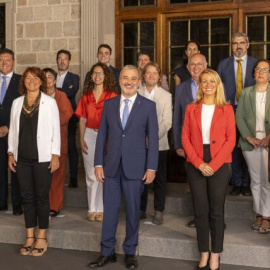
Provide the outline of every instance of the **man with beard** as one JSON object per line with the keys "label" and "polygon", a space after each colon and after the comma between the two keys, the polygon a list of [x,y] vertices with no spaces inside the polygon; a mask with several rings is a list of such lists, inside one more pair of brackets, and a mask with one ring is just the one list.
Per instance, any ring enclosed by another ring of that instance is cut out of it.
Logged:
{"label": "man with beard", "polygon": [[[219,64],[217,71],[221,77],[225,90],[226,99],[233,105],[235,110],[236,110],[239,99],[241,94],[241,90],[246,87],[256,84],[252,75],[253,67],[257,60],[254,58],[247,55],[247,51],[249,47],[249,40],[245,33],[235,33],[232,38],[232,48],[233,56],[222,60]],[[237,196],[241,194],[245,196],[251,196],[250,185],[250,179],[247,166],[243,156],[240,148],[236,145],[232,157],[233,160],[232,165],[232,176],[231,183],[233,187],[231,194]],[[236,143],[239,139],[239,132],[237,129],[237,134]]]}
{"label": "man with beard", "polygon": [[[58,50],[56,59],[58,68],[56,84],[57,89],[61,90],[61,91],[65,92],[71,104],[74,112],[76,105],[75,97],[79,89],[79,75],[75,74],[68,71],[69,65],[71,58],[71,53],[66,50]],[[78,119],[74,113],[69,121],[68,128],[68,149],[69,161],[70,177],[69,188],[77,188],[78,161],[78,155],[76,145],[76,132]]]}

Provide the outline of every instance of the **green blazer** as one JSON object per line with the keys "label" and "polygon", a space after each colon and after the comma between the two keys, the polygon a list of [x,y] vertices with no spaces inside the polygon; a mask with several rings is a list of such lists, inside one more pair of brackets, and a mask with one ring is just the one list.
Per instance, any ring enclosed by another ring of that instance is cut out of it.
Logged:
{"label": "green blazer", "polygon": [[[254,147],[250,143],[249,144],[245,138],[249,136],[256,137],[256,85],[249,87],[243,89],[238,104],[236,112],[236,123],[241,135],[239,141],[239,145],[243,151],[252,151]],[[270,134],[270,84],[268,84],[266,99],[265,112],[265,127],[266,135]]]}

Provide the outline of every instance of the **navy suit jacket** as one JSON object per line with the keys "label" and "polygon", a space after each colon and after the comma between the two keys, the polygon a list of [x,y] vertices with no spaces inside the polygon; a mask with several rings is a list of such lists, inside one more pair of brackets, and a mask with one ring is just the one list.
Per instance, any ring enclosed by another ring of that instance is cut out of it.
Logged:
{"label": "navy suit jacket", "polygon": [[[236,83],[234,67],[234,56],[224,59],[219,63],[217,71],[219,74],[223,83],[225,90],[226,101],[230,101],[231,105],[235,105],[236,87]],[[257,59],[249,56],[247,56],[247,62],[245,80],[243,87],[243,88],[251,86],[255,84],[255,81],[253,77],[252,72],[254,65],[257,61]]]}
{"label": "navy suit jacket", "polygon": [[21,75],[20,75],[13,73],[13,76],[12,76],[3,101],[3,104],[0,104],[0,126],[5,126],[9,127],[10,121],[10,113],[13,100],[20,96],[19,92],[19,88]]}
{"label": "navy suit jacket", "polygon": [[185,114],[186,109],[187,105],[193,102],[194,101],[192,96],[191,83],[191,79],[190,79],[186,81],[185,81],[176,87],[175,94],[175,102],[174,107],[173,124],[174,144],[174,148],[177,149],[183,148],[181,140],[182,130]]}
{"label": "navy suit jacket", "polygon": [[[68,71],[65,78],[63,83],[62,88],[58,88],[59,90],[65,92],[72,106],[73,110],[74,111],[75,111],[77,104],[76,106],[76,102],[75,98],[77,93],[79,89],[79,76],[76,74],[72,73]],[[78,121],[78,119],[76,115],[74,113],[73,115],[70,119],[70,121]]]}
{"label": "navy suit jacket", "polygon": [[[98,133],[96,144],[94,166],[103,165],[105,177],[115,177],[121,161],[122,163],[123,170],[127,179],[142,179],[147,169],[157,170],[159,149],[158,144],[159,139],[158,134],[158,123],[155,103],[143,97],[138,94],[136,98],[129,116],[125,129],[123,130],[120,117],[120,95],[114,98],[105,101]],[[148,137],[148,150],[146,147],[146,137]]]}

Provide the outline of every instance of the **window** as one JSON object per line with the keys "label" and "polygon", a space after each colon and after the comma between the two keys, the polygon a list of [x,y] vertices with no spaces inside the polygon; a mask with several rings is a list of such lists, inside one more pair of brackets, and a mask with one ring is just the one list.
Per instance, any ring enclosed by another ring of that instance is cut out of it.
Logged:
{"label": "window", "polygon": [[123,25],[123,65],[130,64],[136,64],[137,60],[136,58],[138,51],[142,50],[146,50],[150,54],[151,60],[155,60],[155,22],[153,21],[144,21],[140,22],[124,22]]}
{"label": "window", "polygon": [[156,4],[155,2],[157,1],[153,0],[123,0],[122,3],[123,6],[125,7],[140,6],[154,5]]}
{"label": "window", "polygon": [[269,15],[266,15],[262,16],[247,16],[246,19],[247,27],[246,25],[247,30],[247,34],[249,37],[250,45],[249,50],[249,54],[259,59],[266,58],[270,58],[270,17]]}
{"label": "window", "polygon": [[5,26],[6,28],[5,19],[5,7],[6,6],[2,5],[0,7],[0,48],[4,48],[5,46]]}
{"label": "window", "polygon": [[181,3],[197,3],[212,2],[227,2],[231,0],[170,0],[171,5],[172,4]]}

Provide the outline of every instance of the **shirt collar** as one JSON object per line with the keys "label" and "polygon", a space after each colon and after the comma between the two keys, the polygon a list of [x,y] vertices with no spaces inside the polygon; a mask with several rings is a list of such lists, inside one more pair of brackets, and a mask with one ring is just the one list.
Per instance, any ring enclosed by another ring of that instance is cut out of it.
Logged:
{"label": "shirt collar", "polygon": [[5,75],[0,72],[1,78],[4,76],[9,77],[7,78],[11,78],[13,75],[13,71]]}
{"label": "shirt collar", "polygon": [[57,73],[57,76],[61,76],[59,77],[64,76],[67,74],[68,70],[66,72],[60,75],[61,74]]}
{"label": "shirt collar", "polygon": [[[132,103],[134,103],[137,96],[137,91],[136,94],[131,97],[128,98]],[[125,99],[128,99],[121,94],[121,98],[120,103],[121,105],[122,103]]]}
{"label": "shirt collar", "polygon": [[236,60],[240,59],[245,62],[247,61],[247,54],[245,54],[245,55],[240,58],[239,58],[235,56],[234,55],[234,60],[236,63]]}

